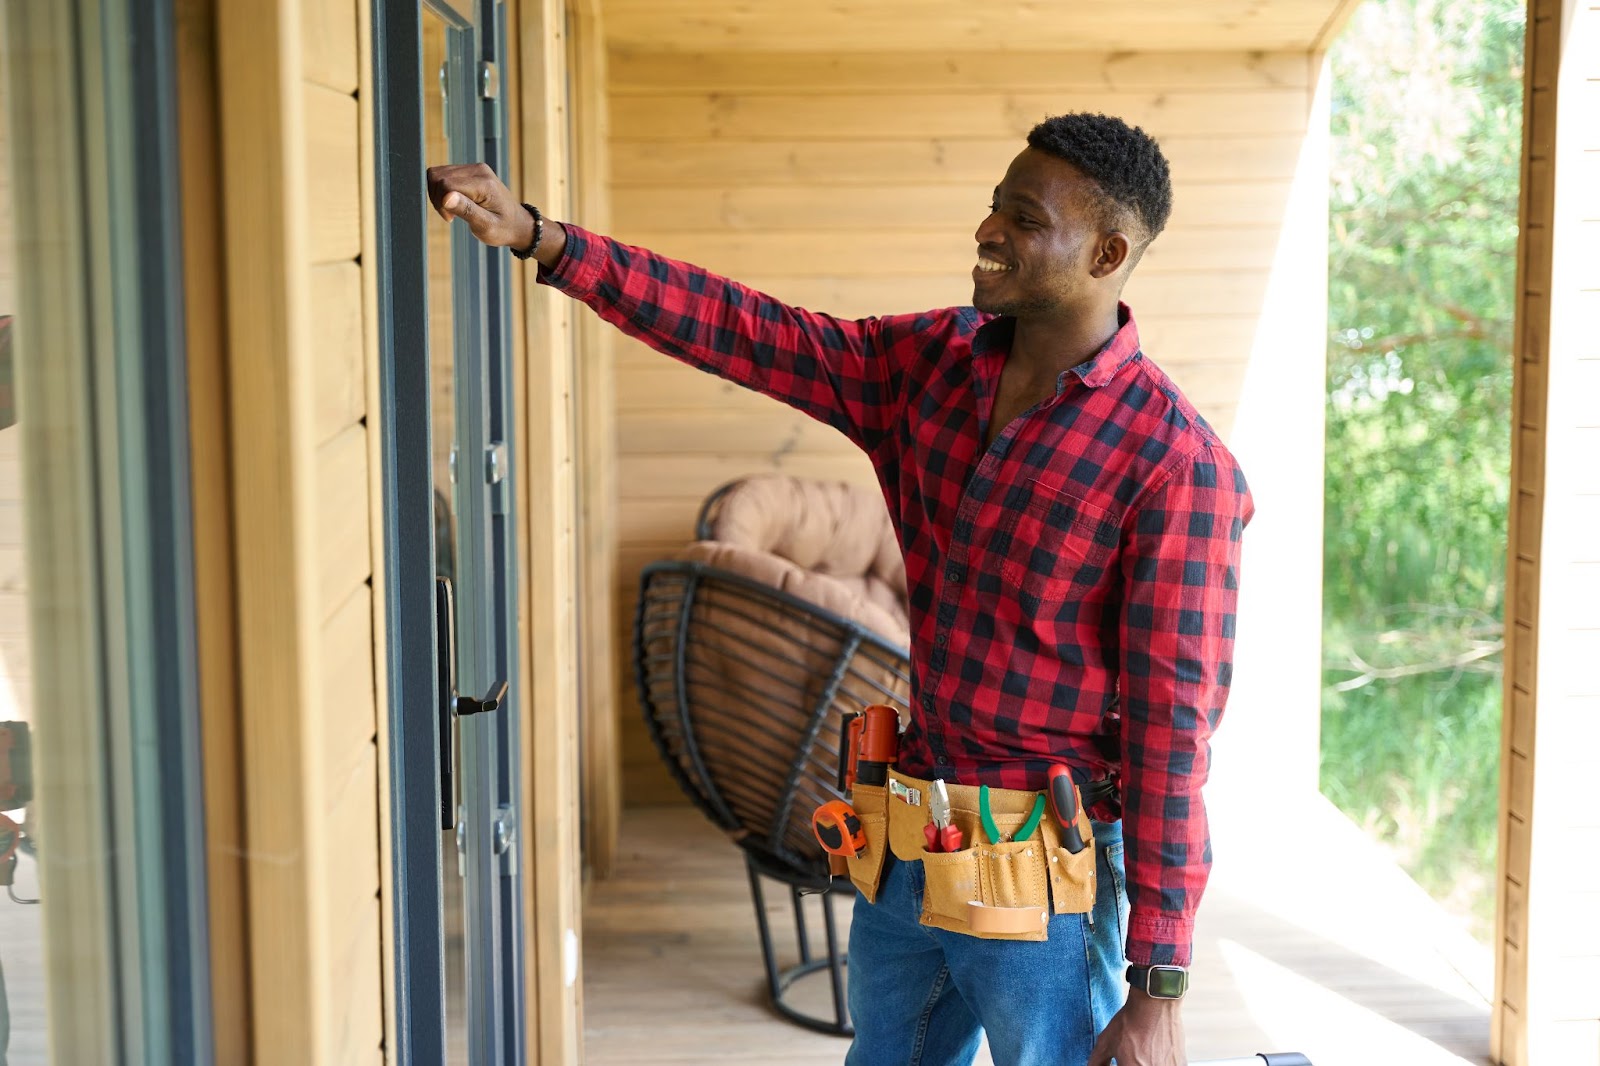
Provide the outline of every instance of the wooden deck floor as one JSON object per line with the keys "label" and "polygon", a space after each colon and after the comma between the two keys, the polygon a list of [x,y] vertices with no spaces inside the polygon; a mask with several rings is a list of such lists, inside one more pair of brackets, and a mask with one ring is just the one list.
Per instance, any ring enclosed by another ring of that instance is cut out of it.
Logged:
{"label": "wooden deck floor", "polygon": [[[1184,1012],[1192,1060],[1276,1051],[1301,1050],[1318,1066],[1478,1066],[1488,1061],[1488,951],[1472,943],[1338,813],[1315,797],[1294,809],[1213,819],[1218,860],[1199,920],[1192,990]],[[697,813],[687,808],[643,808],[627,812],[617,877],[592,887],[585,905],[584,982],[586,1061],[594,1066],[687,1062],[819,1064],[841,1062],[848,1042],[806,1031],[775,1016],[766,1005],[757,935],[741,854]],[[774,886],[767,899],[776,936],[794,944],[787,895]],[[838,900],[841,925],[847,928],[851,900]],[[820,944],[820,912],[811,911],[813,941]],[[815,993],[826,1003],[826,978],[820,978]]]}

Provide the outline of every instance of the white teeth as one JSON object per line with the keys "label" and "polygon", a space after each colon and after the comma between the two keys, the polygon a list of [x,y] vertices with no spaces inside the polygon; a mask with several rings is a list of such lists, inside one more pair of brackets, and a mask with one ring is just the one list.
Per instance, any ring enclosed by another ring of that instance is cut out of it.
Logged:
{"label": "white teeth", "polygon": [[982,258],[977,259],[976,267],[979,271],[988,273],[1001,272],[1011,269],[1003,264]]}

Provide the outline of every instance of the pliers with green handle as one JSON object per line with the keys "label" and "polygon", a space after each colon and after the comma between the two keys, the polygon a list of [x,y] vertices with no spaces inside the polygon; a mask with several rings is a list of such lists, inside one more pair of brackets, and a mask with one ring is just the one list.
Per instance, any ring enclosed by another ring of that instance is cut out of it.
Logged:
{"label": "pliers with green handle", "polygon": [[998,844],[1012,839],[1023,840],[1029,837],[1039,825],[1047,802],[1043,793],[1037,795],[1032,811],[1013,837],[1007,837],[1001,833],[992,815],[988,785],[981,785],[979,794],[980,818],[982,826],[991,843]]}

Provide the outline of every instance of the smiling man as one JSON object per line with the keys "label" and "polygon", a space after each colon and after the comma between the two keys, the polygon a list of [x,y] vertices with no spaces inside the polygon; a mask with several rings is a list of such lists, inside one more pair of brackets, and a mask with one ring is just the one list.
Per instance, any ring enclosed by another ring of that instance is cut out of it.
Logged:
{"label": "smiling man", "polygon": [[[911,626],[912,706],[895,767],[906,787],[885,802],[893,853],[853,876],[861,890],[851,928],[849,998],[856,1035],[846,1061],[857,1065],[970,1063],[984,1030],[998,1064],[1177,1066],[1185,1060],[1179,1008],[1187,985],[1194,917],[1210,868],[1210,845],[1201,789],[1229,687],[1241,533],[1254,508],[1236,461],[1142,346],[1122,286],[1171,213],[1169,166],[1151,137],[1113,117],[1071,113],[1039,123],[995,190],[991,210],[976,231],[973,306],[849,321],[788,306],[727,279],[539,216],[480,165],[429,170],[429,196],[443,216],[463,219],[479,239],[537,260],[540,277],[657,350],[780,400],[842,431],[872,458],[906,559]],[[997,810],[1026,810],[1056,765],[1067,768],[1092,819],[1092,850],[1072,852],[1052,821],[1014,841],[980,839],[972,819],[966,853],[922,862],[923,796],[932,779],[947,781],[954,798],[986,785]],[[960,908],[933,904],[954,891]]]}

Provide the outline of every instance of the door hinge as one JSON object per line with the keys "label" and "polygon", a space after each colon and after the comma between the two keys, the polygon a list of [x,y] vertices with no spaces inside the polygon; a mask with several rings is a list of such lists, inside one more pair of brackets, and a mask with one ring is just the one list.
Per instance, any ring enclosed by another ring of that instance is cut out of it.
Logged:
{"label": "door hinge", "polygon": [[495,854],[499,856],[502,876],[515,876],[517,872],[516,855],[516,822],[514,809],[509,805],[502,805],[497,809],[493,825],[493,849]]}
{"label": "door hinge", "polygon": [[505,442],[498,441],[490,444],[486,451],[485,466],[485,477],[488,485],[492,512],[501,515],[509,513],[510,487],[509,451]]}
{"label": "door hinge", "polygon": [[479,89],[480,97],[484,102],[484,119],[486,134],[491,140],[499,136],[500,122],[500,77],[497,64],[491,61],[481,61],[479,67]]}

